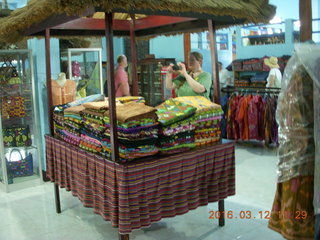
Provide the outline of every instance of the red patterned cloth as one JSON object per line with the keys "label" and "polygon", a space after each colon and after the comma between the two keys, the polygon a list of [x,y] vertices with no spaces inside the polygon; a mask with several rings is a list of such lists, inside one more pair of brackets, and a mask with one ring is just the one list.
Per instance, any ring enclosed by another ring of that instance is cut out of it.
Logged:
{"label": "red patterned cloth", "polygon": [[154,157],[124,164],[115,163],[99,156],[85,151],[50,136],[46,136],[47,175],[51,181],[57,183],[60,187],[65,188],[80,199],[85,207],[92,207],[94,212],[101,215],[106,220],[110,220],[113,226],[118,228],[119,234],[129,234],[132,230],[149,226],[154,222],[160,221],[162,218],[185,214],[190,210],[224,199],[235,194],[235,160],[234,143],[231,142],[203,147],[184,153],[182,158],[180,154],[163,157]]}

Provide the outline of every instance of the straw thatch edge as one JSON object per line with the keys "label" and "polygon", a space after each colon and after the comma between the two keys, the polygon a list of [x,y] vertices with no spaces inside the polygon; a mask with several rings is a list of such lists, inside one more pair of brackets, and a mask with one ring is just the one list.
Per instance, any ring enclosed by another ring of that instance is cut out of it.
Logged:
{"label": "straw thatch edge", "polygon": [[7,42],[16,42],[23,39],[21,32],[26,29],[45,20],[51,16],[62,14],[81,16],[85,9],[99,7],[107,12],[111,12],[115,9],[123,9],[129,11],[139,10],[162,11],[167,11],[179,13],[193,12],[201,14],[208,14],[216,16],[231,16],[236,19],[246,19],[245,23],[265,23],[271,19],[275,12],[275,7],[268,4],[268,0],[245,0],[241,1],[237,0],[216,0],[196,1],[174,0],[169,0],[165,1],[155,0],[144,1],[140,0],[134,0],[130,1],[126,0],[31,0],[28,5],[11,13],[9,17],[2,18],[0,26],[0,40]]}

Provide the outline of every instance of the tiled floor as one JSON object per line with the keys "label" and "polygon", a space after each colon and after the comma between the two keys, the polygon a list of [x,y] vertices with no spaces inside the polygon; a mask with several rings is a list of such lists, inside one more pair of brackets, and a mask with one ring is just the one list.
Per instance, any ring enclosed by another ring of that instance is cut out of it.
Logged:
{"label": "tiled floor", "polygon": [[[261,218],[260,210],[263,216],[271,208],[274,196],[276,184],[276,168],[277,158],[274,150],[269,150],[259,147],[237,146],[236,151],[236,195],[225,200],[226,211],[232,211],[233,219],[226,219],[225,227],[218,227],[218,220],[209,220],[209,211],[217,211],[217,203],[212,203],[205,207],[201,207],[184,215],[168,219],[164,219],[148,228],[135,231],[130,235],[130,239],[141,240],[230,240],[234,239],[253,240],[277,240],[284,239],[281,235],[267,228],[267,220]],[[79,200],[64,190],[60,191],[61,195],[62,211],[59,215],[55,213],[53,186],[50,182],[40,186],[9,193],[0,193],[0,240],[103,240],[118,240],[117,230],[111,227],[110,222],[103,221],[101,217],[92,213],[92,209],[84,208]],[[251,219],[240,219],[240,211],[249,211],[252,215]]]}

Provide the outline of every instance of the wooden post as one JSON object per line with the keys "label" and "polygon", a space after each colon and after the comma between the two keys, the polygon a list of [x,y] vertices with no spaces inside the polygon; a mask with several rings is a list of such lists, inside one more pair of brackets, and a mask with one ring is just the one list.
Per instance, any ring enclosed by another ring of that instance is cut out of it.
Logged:
{"label": "wooden post", "polygon": [[219,200],[218,203],[218,210],[220,214],[219,222],[219,226],[221,227],[225,225],[225,213],[224,200]]}
{"label": "wooden post", "polygon": [[135,14],[132,14],[130,15],[132,20],[130,22],[130,43],[131,47],[132,63],[132,90],[133,96],[138,96],[138,83],[137,64],[137,54],[136,50],[135,31]]}
{"label": "wooden post", "polygon": [[214,99],[213,99],[215,103],[220,104],[220,87],[219,80],[218,61],[217,51],[216,38],[216,32],[215,23],[212,19],[208,19],[208,25],[210,44],[211,55],[212,65],[213,80],[214,94]]}
{"label": "wooden post", "polygon": [[[53,118],[53,105],[52,94],[51,73],[51,63],[50,42],[50,29],[46,27],[45,32],[45,42],[46,62],[46,76],[47,96],[48,116],[49,119],[49,123],[50,133],[52,137],[54,135]],[[57,213],[61,213],[61,208],[60,199],[59,188],[58,184],[54,183],[54,191],[55,201],[56,211]]]}
{"label": "wooden post", "polygon": [[105,12],[105,33],[106,37],[107,59],[107,73],[108,95],[109,107],[110,129],[110,138],[111,142],[112,160],[118,163],[119,157],[118,141],[117,130],[116,112],[115,95],[114,72],[114,62],[113,39],[112,17],[112,13]]}
{"label": "wooden post", "polygon": [[189,54],[191,51],[191,46],[190,33],[184,33],[184,61],[187,67],[188,65],[188,58]]}
{"label": "wooden post", "polygon": [[50,29],[47,28],[45,31],[45,41],[46,61],[46,78],[47,94],[47,98],[48,114],[50,133],[52,137],[54,135],[53,120],[53,114],[52,110],[53,105],[52,94],[51,73],[51,66],[50,43]]}
{"label": "wooden post", "polygon": [[312,5],[311,0],[300,0],[299,2],[299,6],[300,24],[301,24],[300,31],[300,42],[306,42],[304,41],[312,40]]}

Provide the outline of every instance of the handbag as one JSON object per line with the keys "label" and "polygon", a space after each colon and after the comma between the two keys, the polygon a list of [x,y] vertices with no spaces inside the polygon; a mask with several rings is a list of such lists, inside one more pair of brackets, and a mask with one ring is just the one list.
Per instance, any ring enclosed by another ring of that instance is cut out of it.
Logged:
{"label": "handbag", "polygon": [[[31,153],[29,153],[24,159],[22,156],[21,152],[17,149],[12,149],[9,156],[9,159],[6,158],[6,160],[8,175],[11,177],[15,177],[32,176],[33,174],[33,157]],[[18,152],[20,156],[20,160],[16,161],[12,161],[12,153],[14,152]]]}
{"label": "handbag", "polygon": [[18,74],[18,72],[16,68],[16,67],[13,66],[12,68],[12,72],[11,77],[8,81],[8,84],[12,85],[17,84],[21,84],[22,82]]}
{"label": "handbag", "polygon": [[32,144],[31,136],[29,126],[27,125],[20,125],[22,126],[17,126],[3,129],[2,134],[3,132],[3,138],[4,146],[7,147],[16,147],[31,146]]}
{"label": "handbag", "polygon": [[11,77],[13,72],[13,69],[11,67],[2,65],[0,68],[0,84],[7,84]]}
{"label": "handbag", "polygon": [[17,96],[6,96],[2,97],[2,114],[3,118],[20,117],[20,118],[26,116],[26,113],[24,104],[25,98],[19,95]]}

